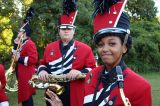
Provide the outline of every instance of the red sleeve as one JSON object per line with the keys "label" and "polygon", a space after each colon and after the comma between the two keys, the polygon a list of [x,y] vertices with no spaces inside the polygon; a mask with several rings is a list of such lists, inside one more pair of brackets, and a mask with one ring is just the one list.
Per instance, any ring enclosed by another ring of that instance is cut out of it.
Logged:
{"label": "red sleeve", "polygon": [[143,89],[139,89],[135,95],[134,97],[133,95],[133,103],[131,100],[131,105],[134,106],[152,106],[152,101],[151,88],[149,84],[145,83],[145,85],[141,85]]}
{"label": "red sleeve", "polygon": [[4,89],[6,84],[6,79],[5,75],[4,68],[1,64],[0,66],[0,79],[1,85],[1,89]]}
{"label": "red sleeve", "polygon": [[89,52],[86,58],[87,58],[86,61],[85,65],[86,63],[86,67],[92,68],[92,69],[96,67],[96,63],[95,65],[96,62],[92,51],[90,47],[89,50]]}
{"label": "red sleeve", "polygon": [[25,46],[24,49],[21,54],[22,54],[22,58],[24,58],[24,65],[32,66],[30,65],[36,65],[36,64],[38,61],[38,56],[37,49],[33,41],[29,40]]}
{"label": "red sleeve", "polygon": [[43,70],[47,71],[47,67],[46,58],[47,50],[47,46],[46,49],[45,49],[43,57],[40,59],[40,61],[38,69],[38,73]]}
{"label": "red sleeve", "polygon": [[44,52],[43,56],[40,60],[40,63],[38,64],[43,65],[47,65],[46,62],[46,55],[47,49],[46,51],[47,48],[47,46]]}
{"label": "red sleeve", "polygon": [[34,64],[35,65],[37,63],[38,59],[37,49],[34,43],[30,43],[27,48],[27,53],[29,57],[28,58],[28,65],[33,65]]}

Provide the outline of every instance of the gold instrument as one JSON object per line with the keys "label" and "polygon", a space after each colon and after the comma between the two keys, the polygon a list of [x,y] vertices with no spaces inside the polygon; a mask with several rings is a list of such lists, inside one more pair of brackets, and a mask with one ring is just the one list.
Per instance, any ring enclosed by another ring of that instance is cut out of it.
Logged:
{"label": "gold instrument", "polygon": [[[10,67],[6,72],[5,74],[6,78],[6,87],[5,85],[6,90],[13,92],[17,91],[18,89],[18,85],[17,87],[18,83],[16,76],[14,75],[15,73],[15,60],[19,52],[19,48],[20,49],[23,42],[23,38],[24,36],[22,33],[22,37],[21,35],[18,45],[14,54],[14,58],[13,56],[12,61]],[[27,23],[23,26],[24,27]]]}
{"label": "gold instrument", "polygon": [[[18,90],[18,85],[17,87],[18,83],[16,76],[15,74],[14,76],[15,72],[15,60],[22,46],[24,35],[25,34],[22,34],[19,40],[18,46],[17,47],[14,53],[14,58],[13,56],[12,61],[9,69],[8,70],[7,69],[5,73],[6,79],[6,84],[5,89],[9,91],[14,92]],[[30,8],[27,12],[24,22],[25,22],[21,28],[20,29],[21,32],[23,30],[24,32],[23,28],[28,24],[32,17],[34,13],[34,12],[33,8]]]}
{"label": "gold instrument", "polygon": [[5,74],[6,78],[6,84],[5,89],[9,91],[14,92],[18,90],[18,82],[15,75],[13,75],[14,73],[12,69],[12,66],[10,66],[10,67]]}
{"label": "gold instrument", "polygon": [[120,95],[124,104],[124,106],[131,106],[131,104],[128,98],[126,98],[123,90],[124,85],[123,84],[124,78],[123,80],[122,70],[120,66],[116,66],[117,78],[118,78],[117,82],[118,80],[118,86],[120,91]]}
{"label": "gold instrument", "polygon": [[[38,75],[33,75],[30,81],[29,82],[30,85],[35,88],[40,89],[46,89],[48,88],[55,92],[56,94],[61,95],[64,91],[65,90],[64,87],[63,87],[56,83],[61,82],[67,82],[72,81],[68,78],[67,74],[58,75],[50,74],[48,75],[48,79],[47,81],[43,81],[38,79]],[[87,74],[81,74],[75,79],[72,80],[81,80],[85,79],[86,75]]]}

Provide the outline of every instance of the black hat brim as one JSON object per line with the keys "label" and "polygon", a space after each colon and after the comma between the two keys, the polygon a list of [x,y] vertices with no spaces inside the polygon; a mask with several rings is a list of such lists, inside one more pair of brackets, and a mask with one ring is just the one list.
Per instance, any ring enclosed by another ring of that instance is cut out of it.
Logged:
{"label": "black hat brim", "polygon": [[123,35],[130,34],[130,30],[128,28],[127,30],[125,29],[114,27],[116,28],[105,28],[100,30],[94,35],[93,39],[95,44],[99,44],[97,43],[103,38],[109,34],[122,34]]}

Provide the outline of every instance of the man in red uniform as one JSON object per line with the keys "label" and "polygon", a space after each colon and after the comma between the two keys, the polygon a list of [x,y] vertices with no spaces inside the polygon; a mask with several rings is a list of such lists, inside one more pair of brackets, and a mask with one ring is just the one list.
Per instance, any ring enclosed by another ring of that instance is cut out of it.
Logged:
{"label": "man in red uniform", "polygon": [[3,65],[0,64],[0,106],[9,106],[7,94],[6,96],[5,91],[6,80],[5,73]]}
{"label": "man in red uniform", "polygon": [[[137,74],[128,67],[125,63],[123,59],[124,55],[127,53],[131,46],[131,38],[129,29],[130,29],[129,17],[124,13],[122,11],[124,6],[126,2],[126,0],[113,0],[115,1],[110,0],[107,2],[98,2],[95,0],[96,8],[97,6],[96,11],[94,14],[94,41],[97,47],[99,55],[103,63],[104,64],[94,69],[88,73],[86,77],[85,88],[84,106],[139,106],[151,106],[152,104],[151,93],[151,87],[149,83],[144,78]],[[110,8],[108,8],[104,7],[106,6]],[[128,98],[128,100],[125,99]]]}
{"label": "man in red uniform", "polygon": [[[38,73],[39,79],[44,80],[48,79],[48,74],[67,74],[70,80],[75,79],[76,79],[76,77],[82,73],[86,73],[90,71],[91,69],[95,68],[95,61],[93,53],[90,47],[87,45],[79,41],[74,39],[75,30],[76,26],[74,26],[74,21],[76,17],[77,11],[78,10],[73,10],[75,11],[66,12],[60,17],[59,34],[61,39],[53,42],[47,45],[46,49],[45,49],[43,58],[40,61],[40,65],[38,69],[39,73],[39,75]],[[75,80],[70,82],[58,83],[61,85],[65,87],[65,92],[61,95],[59,97],[61,100],[64,106],[81,106],[83,103],[84,84],[84,80]]]}
{"label": "man in red uniform", "polygon": [[[22,106],[33,106],[33,100],[32,95],[35,94],[35,89],[30,86],[28,82],[31,78],[32,76],[35,72],[35,65],[36,65],[38,60],[38,56],[36,47],[34,43],[31,39],[30,37],[31,33],[31,30],[28,23],[19,31],[17,38],[14,41],[14,47],[12,51],[14,55],[17,48],[18,45],[18,53],[16,56],[15,62],[17,63],[16,66],[16,73],[18,80],[18,103],[22,103]],[[21,37],[23,40],[24,41],[20,43],[22,44],[19,44]]]}

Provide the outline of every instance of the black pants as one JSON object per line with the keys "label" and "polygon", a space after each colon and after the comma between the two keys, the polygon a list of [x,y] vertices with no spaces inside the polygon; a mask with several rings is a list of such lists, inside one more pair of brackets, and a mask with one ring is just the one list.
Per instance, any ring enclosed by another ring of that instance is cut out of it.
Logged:
{"label": "black pants", "polygon": [[22,106],[34,106],[33,101],[32,95],[29,99],[23,102],[22,101]]}

